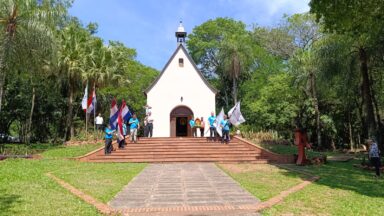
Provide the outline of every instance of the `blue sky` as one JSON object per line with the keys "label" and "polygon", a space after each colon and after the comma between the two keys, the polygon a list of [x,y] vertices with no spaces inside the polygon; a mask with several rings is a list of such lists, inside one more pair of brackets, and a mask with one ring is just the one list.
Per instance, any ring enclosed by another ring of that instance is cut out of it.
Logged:
{"label": "blue sky", "polygon": [[261,26],[272,26],[278,24],[284,14],[290,14],[307,12],[309,0],[76,0],[70,10],[70,14],[79,18],[85,25],[90,22],[97,22],[99,26],[97,35],[106,41],[113,40],[117,40],[122,42],[128,47],[136,49],[138,54],[137,59],[144,64],[159,70],[163,68],[176,47],[176,40],[174,34],[181,19],[188,34],[194,27],[199,25],[210,19],[214,19],[218,17],[229,17],[242,21],[248,25],[257,24]]}

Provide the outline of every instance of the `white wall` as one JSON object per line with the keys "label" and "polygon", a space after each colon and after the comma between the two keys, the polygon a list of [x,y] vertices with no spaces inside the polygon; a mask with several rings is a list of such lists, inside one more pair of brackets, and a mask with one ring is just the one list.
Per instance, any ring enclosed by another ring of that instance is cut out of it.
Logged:
{"label": "white wall", "polygon": [[[147,94],[147,102],[152,108],[152,115],[154,122],[153,137],[170,137],[170,113],[176,106],[183,105],[188,107],[194,112],[194,118],[200,117],[204,117],[205,123],[206,121],[212,111],[215,111],[215,94],[203,81],[181,48],[177,53],[163,73],[164,73],[152,89]],[[184,67],[179,67],[179,58],[184,58]],[[182,96],[184,101],[179,100]],[[206,131],[208,128],[206,125]]]}

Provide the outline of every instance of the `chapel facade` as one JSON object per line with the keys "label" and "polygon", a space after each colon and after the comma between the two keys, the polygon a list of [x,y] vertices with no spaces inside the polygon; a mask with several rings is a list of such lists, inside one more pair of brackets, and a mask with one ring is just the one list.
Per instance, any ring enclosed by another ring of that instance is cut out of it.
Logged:
{"label": "chapel facade", "polygon": [[[217,93],[216,89],[212,87],[204,77],[188,53],[185,47],[185,40],[187,35],[181,22],[175,35],[177,40],[177,47],[173,54],[157,78],[144,92],[147,98],[147,104],[152,107],[151,111],[154,122],[153,137],[185,137],[192,136],[192,130],[189,125],[189,120],[204,117],[205,123],[211,112],[215,112],[215,98]],[[209,130],[208,124],[205,124],[205,131]],[[204,136],[208,136],[207,132]],[[200,136],[199,131],[197,136]]]}

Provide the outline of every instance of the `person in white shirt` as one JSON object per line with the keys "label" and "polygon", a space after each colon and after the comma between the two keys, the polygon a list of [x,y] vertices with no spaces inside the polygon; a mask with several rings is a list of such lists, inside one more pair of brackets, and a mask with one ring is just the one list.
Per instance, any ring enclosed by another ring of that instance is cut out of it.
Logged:
{"label": "person in white shirt", "polygon": [[153,133],[153,122],[154,120],[152,116],[151,117],[151,112],[149,112],[147,118],[147,127],[148,137],[152,137]]}
{"label": "person in white shirt", "polygon": [[97,131],[97,134],[99,134],[99,131],[103,131],[103,116],[102,118],[101,113],[99,113],[97,117],[95,119],[95,123]]}
{"label": "person in white shirt", "polygon": [[144,106],[144,107],[146,115],[147,117],[148,115],[148,114],[152,112],[151,109],[152,111],[152,107],[147,104]]}

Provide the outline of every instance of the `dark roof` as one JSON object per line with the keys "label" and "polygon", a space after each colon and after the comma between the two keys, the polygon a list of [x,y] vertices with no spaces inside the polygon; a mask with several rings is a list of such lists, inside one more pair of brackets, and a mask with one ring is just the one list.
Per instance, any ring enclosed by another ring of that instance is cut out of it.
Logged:
{"label": "dark roof", "polygon": [[160,79],[169,65],[180,49],[182,50],[192,64],[195,70],[203,81],[211,91],[217,94],[218,91],[207,81],[201,72],[198,68],[193,60],[185,48],[182,44],[180,44],[171,57],[167,63],[164,67],[160,74],[154,81],[144,92],[145,95],[153,88]]}

